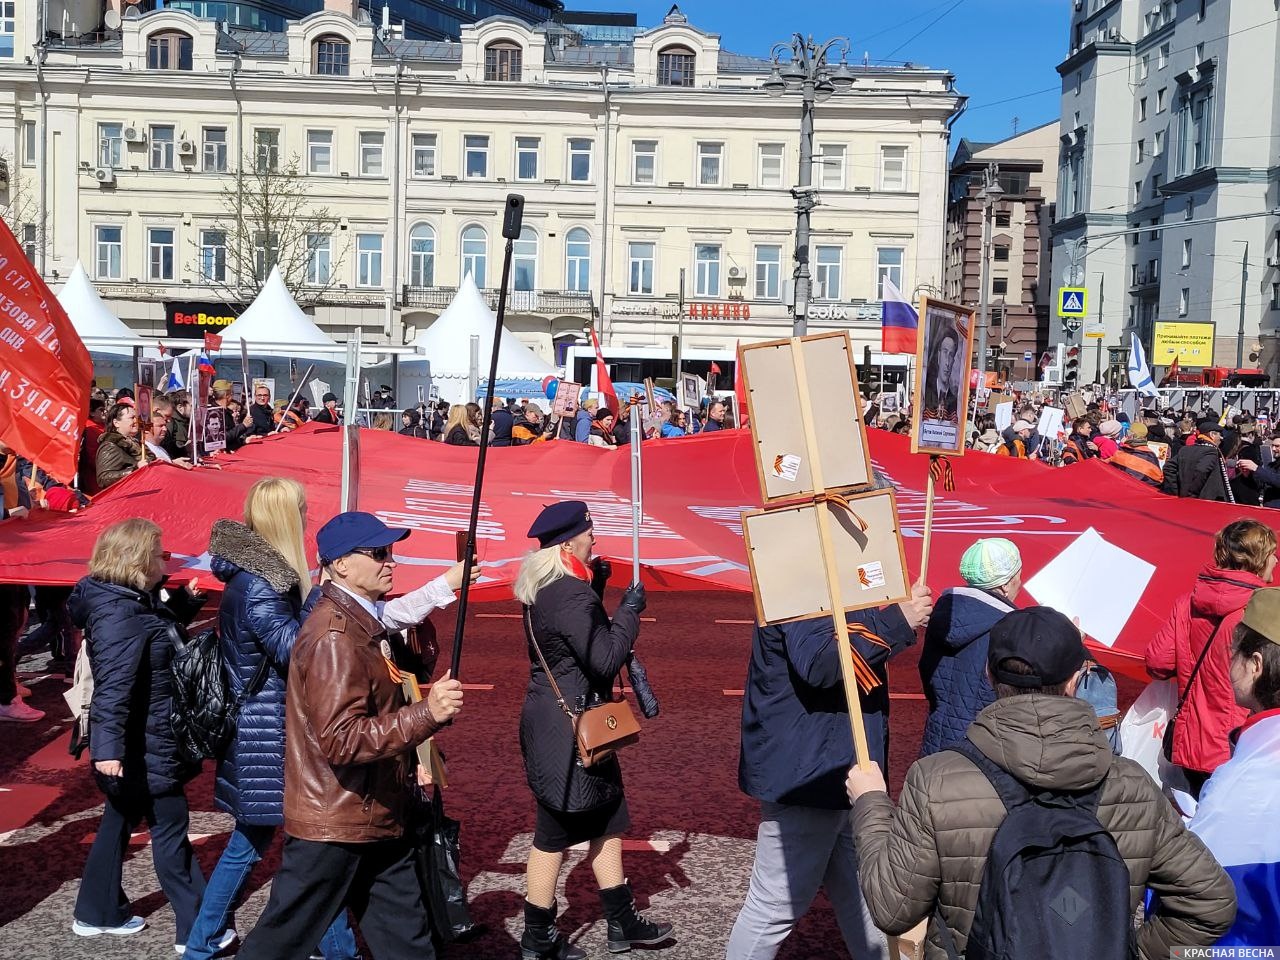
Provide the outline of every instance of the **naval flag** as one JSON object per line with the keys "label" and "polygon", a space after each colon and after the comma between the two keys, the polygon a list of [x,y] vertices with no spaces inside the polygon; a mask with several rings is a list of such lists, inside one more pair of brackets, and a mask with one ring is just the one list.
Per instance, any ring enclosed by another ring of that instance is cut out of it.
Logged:
{"label": "naval flag", "polygon": [[1131,333],[1131,346],[1128,364],[1128,377],[1131,385],[1145,396],[1158,397],[1158,391],[1155,387],[1142,345],[1136,333]]}

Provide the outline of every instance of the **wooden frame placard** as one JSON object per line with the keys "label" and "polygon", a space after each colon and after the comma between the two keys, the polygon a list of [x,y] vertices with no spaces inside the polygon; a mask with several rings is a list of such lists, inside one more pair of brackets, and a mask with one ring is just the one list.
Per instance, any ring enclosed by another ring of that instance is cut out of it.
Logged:
{"label": "wooden frame placard", "polygon": [[[862,488],[874,483],[851,340],[845,331],[745,345],[740,353],[758,476],[765,504],[813,496],[829,489]],[[806,393],[814,432],[820,440],[817,456],[821,459],[817,472],[811,468],[802,430],[801,389]],[[817,473],[822,485],[815,489],[813,473]],[[794,354],[798,343],[800,356]]]}
{"label": "wooden frame placard", "polygon": [[922,297],[919,310],[920,326],[916,364],[917,375],[913,395],[914,418],[911,433],[911,452],[955,456],[965,454],[965,428],[970,390],[970,371],[974,330],[974,309],[926,297]]}
{"label": "wooden frame placard", "polygon": [[[848,508],[831,499],[743,513],[743,527],[758,622],[769,625],[833,613],[819,526],[819,509],[826,510],[827,530],[840,586],[840,602],[845,612],[900,603],[910,598],[911,589],[893,489],[883,488],[845,497]],[[860,529],[859,517],[867,529]]]}

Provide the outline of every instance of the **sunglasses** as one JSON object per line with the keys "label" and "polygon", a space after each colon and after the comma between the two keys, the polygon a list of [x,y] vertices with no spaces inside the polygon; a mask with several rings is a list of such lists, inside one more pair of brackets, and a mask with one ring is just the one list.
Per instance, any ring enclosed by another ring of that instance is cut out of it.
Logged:
{"label": "sunglasses", "polygon": [[385,563],[392,558],[392,551],[390,547],[377,547],[373,548],[361,549],[354,550],[351,552],[362,554],[379,563]]}

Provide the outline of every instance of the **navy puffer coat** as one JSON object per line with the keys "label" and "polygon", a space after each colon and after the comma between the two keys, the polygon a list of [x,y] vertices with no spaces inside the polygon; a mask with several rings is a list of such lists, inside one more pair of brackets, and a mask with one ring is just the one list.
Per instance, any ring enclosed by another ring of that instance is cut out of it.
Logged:
{"label": "navy puffer coat", "polygon": [[170,668],[175,652],[175,639],[186,640],[185,627],[203,605],[184,590],[176,590],[163,602],[160,595],[87,577],[78,582],[67,604],[73,623],[85,632],[94,687],[90,708],[90,751],[93,761],[120,760],[125,781],[154,795],[177,789],[199,773],[200,766],[179,759],[171,722],[172,688]]}
{"label": "navy puffer coat", "polygon": [[280,826],[283,822],[285,694],[289,660],[304,612],[298,575],[279,552],[245,525],[227,519],[215,522],[210,539],[213,572],[225,585],[219,617],[220,644],[230,689],[234,697],[249,687],[266,658],[265,674],[250,691],[239,714],[236,735],[218,766],[214,800],[241,823]]}
{"label": "navy puffer coat", "polygon": [[928,756],[963,738],[968,727],[982,709],[994,701],[995,694],[985,674],[991,627],[1015,608],[1004,597],[968,586],[949,589],[942,593],[929,620],[919,666],[922,681],[929,707],[920,756]]}

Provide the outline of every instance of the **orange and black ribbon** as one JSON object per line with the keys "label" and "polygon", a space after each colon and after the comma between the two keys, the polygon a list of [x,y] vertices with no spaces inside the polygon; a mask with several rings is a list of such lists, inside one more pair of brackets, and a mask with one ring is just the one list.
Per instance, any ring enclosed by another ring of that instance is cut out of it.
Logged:
{"label": "orange and black ribbon", "polygon": [[863,532],[868,531],[868,525],[864,519],[855,512],[847,499],[835,493],[828,492],[819,496],[816,499],[824,500],[835,504],[849,513],[859,525],[859,529]]}
{"label": "orange and black ribbon", "polygon": [[[864,694],[869,693],[881,685],[881,681],[874,671],[851,642],[850,647],[855,675],[860,689]],[[869,642],[889,649],[890,645],[876,634],[860,623],[851,622],[847,624],[850,634],[858,636]]]}
{"label": "orange and black ribbon", "polygon": [[940,483],[944,491],[953,492],[956,488],[953,470],[949,458],[936,454],[930,456],[929,470],[930,475],[936,484]]}

